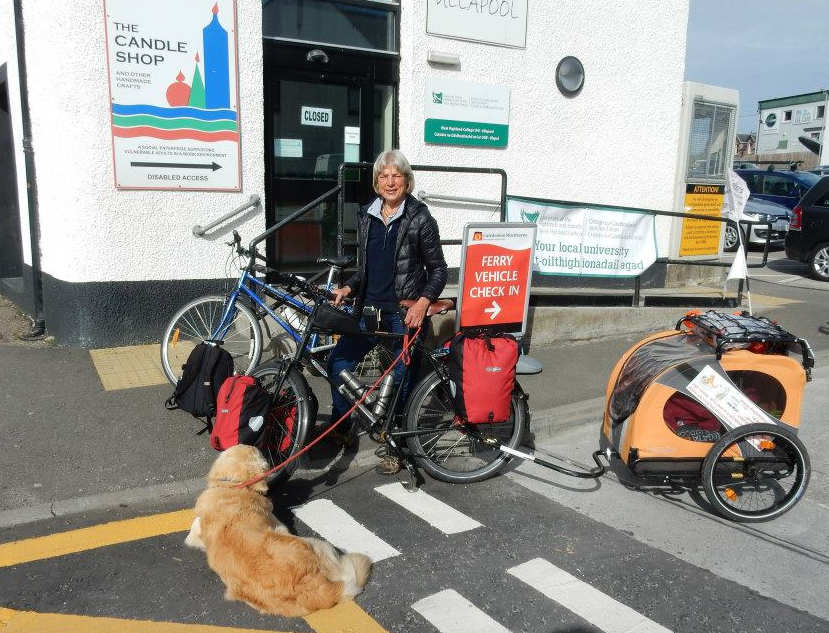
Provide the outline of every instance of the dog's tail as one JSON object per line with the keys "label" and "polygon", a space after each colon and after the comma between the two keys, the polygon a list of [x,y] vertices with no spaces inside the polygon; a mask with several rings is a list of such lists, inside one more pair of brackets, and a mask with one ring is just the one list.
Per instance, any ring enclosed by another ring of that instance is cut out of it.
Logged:
{"label": "dog's tail", "polygon": [[343,583],[343,588],[342,599],[352,599],[362,591],[369,578],[372,565],[372,561],[367,555],[359,553],[347,553],[342,555],[339,562],[340,570],[340,579]]}

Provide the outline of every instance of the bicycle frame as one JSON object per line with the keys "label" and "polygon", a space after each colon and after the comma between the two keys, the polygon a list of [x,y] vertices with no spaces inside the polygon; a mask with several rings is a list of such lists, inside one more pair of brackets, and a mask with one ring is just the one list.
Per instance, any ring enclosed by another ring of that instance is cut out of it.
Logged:
{"label": "bicycle frame", "polygon": [[[306,317],[311,317],[312,309],[305,303],[298,300],[289,293],[281,291],[250,274],[250,265],[244,269],[227,301],[219,324],[211,336],[215,340],[220,340],[225,337],[231,324],[231,315],[240,295],[243,294],[266,313],[298,344],[303,341],[303,337],[293,327],[266,304],[251,287],[258,288],[268,296],[276,300],[281,305],[285,305],[297,309]],[[318,333],[313,333],[309,340],[302,344],[310,355],[332,348],[333,344],[318,345],[319,337]],[[312,357],[311,361],[317,370],[323,369]],[[330,276],[327,286],[331,285]]]}
{"label": "bicycle frame", "polygon": [[[413,431],[397,430],[391,430],[397,416],[402,415],[403,411],[398,411],[403,387],[410,371],[410,366],[406,364],[401,378],[395,386],[394,394],[386,412],[378,416],[361,404],[355,411],[360,424],[369,433],[377,433],[387,441],[395,450],[401,451],[393,439],[404,439],[411,436],[434,433],[433,429],[425,429]],[[412,344],[413,353],[421,354],[431,365],[432,370],[448,383],[448,377],[442,363],[438,360],[448,352],[442,348],[428,350],[419,335]],[[301,364],[301,360],[309,348],[306,344],[299,343],[293,358],[288,360],[283,376],[287,376],[291,369]],[[363,336],[373,336],[382,339],[400,340],[406,335],[380,331],[374,332],[364,332]],[[322,377],[332,386],[337,386],[335,379],[322,371]],[[310,321],[303,339],[312,336]],[[278,393],[281,388],[281,379],[274,390]],[[313,358],[308,359],[314,363]]]}

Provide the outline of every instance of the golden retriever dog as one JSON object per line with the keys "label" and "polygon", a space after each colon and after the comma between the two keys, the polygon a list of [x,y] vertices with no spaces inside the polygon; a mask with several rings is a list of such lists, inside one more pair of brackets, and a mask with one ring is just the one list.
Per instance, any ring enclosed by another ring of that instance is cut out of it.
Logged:
{"label": "golden retriever dog", "polygon": [[303,616],[353,598],[361,592],[368,579],[372,563],[367,555],[355,553],[339,554],[332,545],[319,539],[294,536],[274,517],[272,502],[266,497],[267,485],[263,480],[248,487],[238,487],[242,483],[262,475],[268,470],[268,464],[256,447],[238,444],[221,453],[212,466],[207,476],[207,489],[198,497],[195,509],[196,518],[185,541],[186,545],[206,551],[208,564],[218,575],[226,586],[225,599],[242,601],[263,613],[292,617]]}

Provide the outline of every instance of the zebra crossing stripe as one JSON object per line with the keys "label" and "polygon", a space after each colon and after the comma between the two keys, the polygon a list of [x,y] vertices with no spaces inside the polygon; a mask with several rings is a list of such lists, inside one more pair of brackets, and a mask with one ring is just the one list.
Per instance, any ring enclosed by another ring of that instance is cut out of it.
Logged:
{"label": "zebra crossing stripe", "polygon": [[507,572],[607,633],[671,633],[671,630],[660,625],[543,559],[537,558],[507,570]]}
{"label": "zebra crossing stripe", "polygon": [[367,554],[375,562],[400,555],[400,552],[371,532],[347,513],[329,500],[319,498],[293,510],[294,515],[320,536],[337,547],[348,552],[359,552]]}
{"label": "zebra crossing stripe", "polygon": [[376,491],[446,534],[454,534],[482,527],[482,524],[441,501],[418,489],[414,492],[407,491],[402,484],[396,482],[375,488]]}
{"label": "zebra crossing stripe", "polygon": [[509,631],[454,590],[447,589],[427,597],[413,604],[412,608],[420,614],[442,633],[510,633]]}

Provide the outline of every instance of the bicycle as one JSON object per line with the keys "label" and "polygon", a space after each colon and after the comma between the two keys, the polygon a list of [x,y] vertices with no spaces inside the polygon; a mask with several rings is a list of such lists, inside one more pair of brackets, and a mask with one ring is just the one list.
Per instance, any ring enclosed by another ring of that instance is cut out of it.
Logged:
{"label": "bicycle", "polygon": [[[234,365],[238,373],[249,374],[261,360],[264,340],[270,339],[274,347],[281,347],[281,355],[289,355],[302,338],[302,331],[313,310],[313,305],[296,284],[279,287],[261,280],[256,274],[278,273],[257,262],[266,259],[253,250],[243,249],[239,232],[233,230],[233,241],[227,243],[238,258],[248,257],[247,265],[241,266],[240,276],[228,296],[210,295],[193,299],[176,312],[165,328],[160,347],[161,364],[167,378],[173,385],[177,382],[181,367],[196,344],[206,340],[219,340],[234,359]],[[317,375],[324,374],[324,355],[336,344],[328,337],[315,333],[307,342],[306,367]],[[334,278],[355,260],[350,257],[318,258],[317,263],[329,266],[328,275],[322,290],[329,291],[333,286]],[[374,350],[360,368],[366,375],[388,360],[380,350]],[[269,315],[283,331],[272,337],[266,321]],[[299,277],[291,276],[284,279],[306,282]],[[273,300],[269,306],[262,297]]]}
{"label": "bicycle", "polygon": [[[355,404],[356,420],[371,438],[400,459],[410,475],[407,486],[414,487],[423,481],[418,469],[424,470],[433,478],[451,483],[469,483],[484,480],[497,474],[510,458],[509,452],[520,444],[529,422],[527,397],[516,380],[511,398],[511,416],[506,422],[472,425],[466,424],[455,416],[452,395],[453,388],[444,363],[448,350],[443,347],[432,350],[427,348],[421,337],[415,336],[409,343],[427,367],[425,374],[408,397],[402,412],[398,412],[405,377],[395,386],[384,375],[374,386],[377,390],[374,396],[366,398],[369,386],[353,376],[345,375],[340,391]],[[314,423],[312,408],[305,403],[313,400],[313,390],[298,368],[309,353],[305,342],[319,330],[315,323],[320,305],[326,301],[325,295],[302,280],[287,279],[310,297],[315,306],[313,316],[307,321],[302,340],[291,358],[278,359],[257,367],[252,373],[275,396],[275,414],[269,416],[266,431],[267,439],[259,444],[273,467],[288,460],[304,448]],[[428,315],[444,313],[452,307],[452,301],[440,300],[429,307]],[[374,331],[363,334],[391,340],[404,338],[408,335]],[[280,480],[290,475],[296,462],[292,461],[290,466],[277,470],[275,480]],[[325,379],[334,386],[334,381],[326,374]],[[391,366],[384,373],[390,375]]]}

